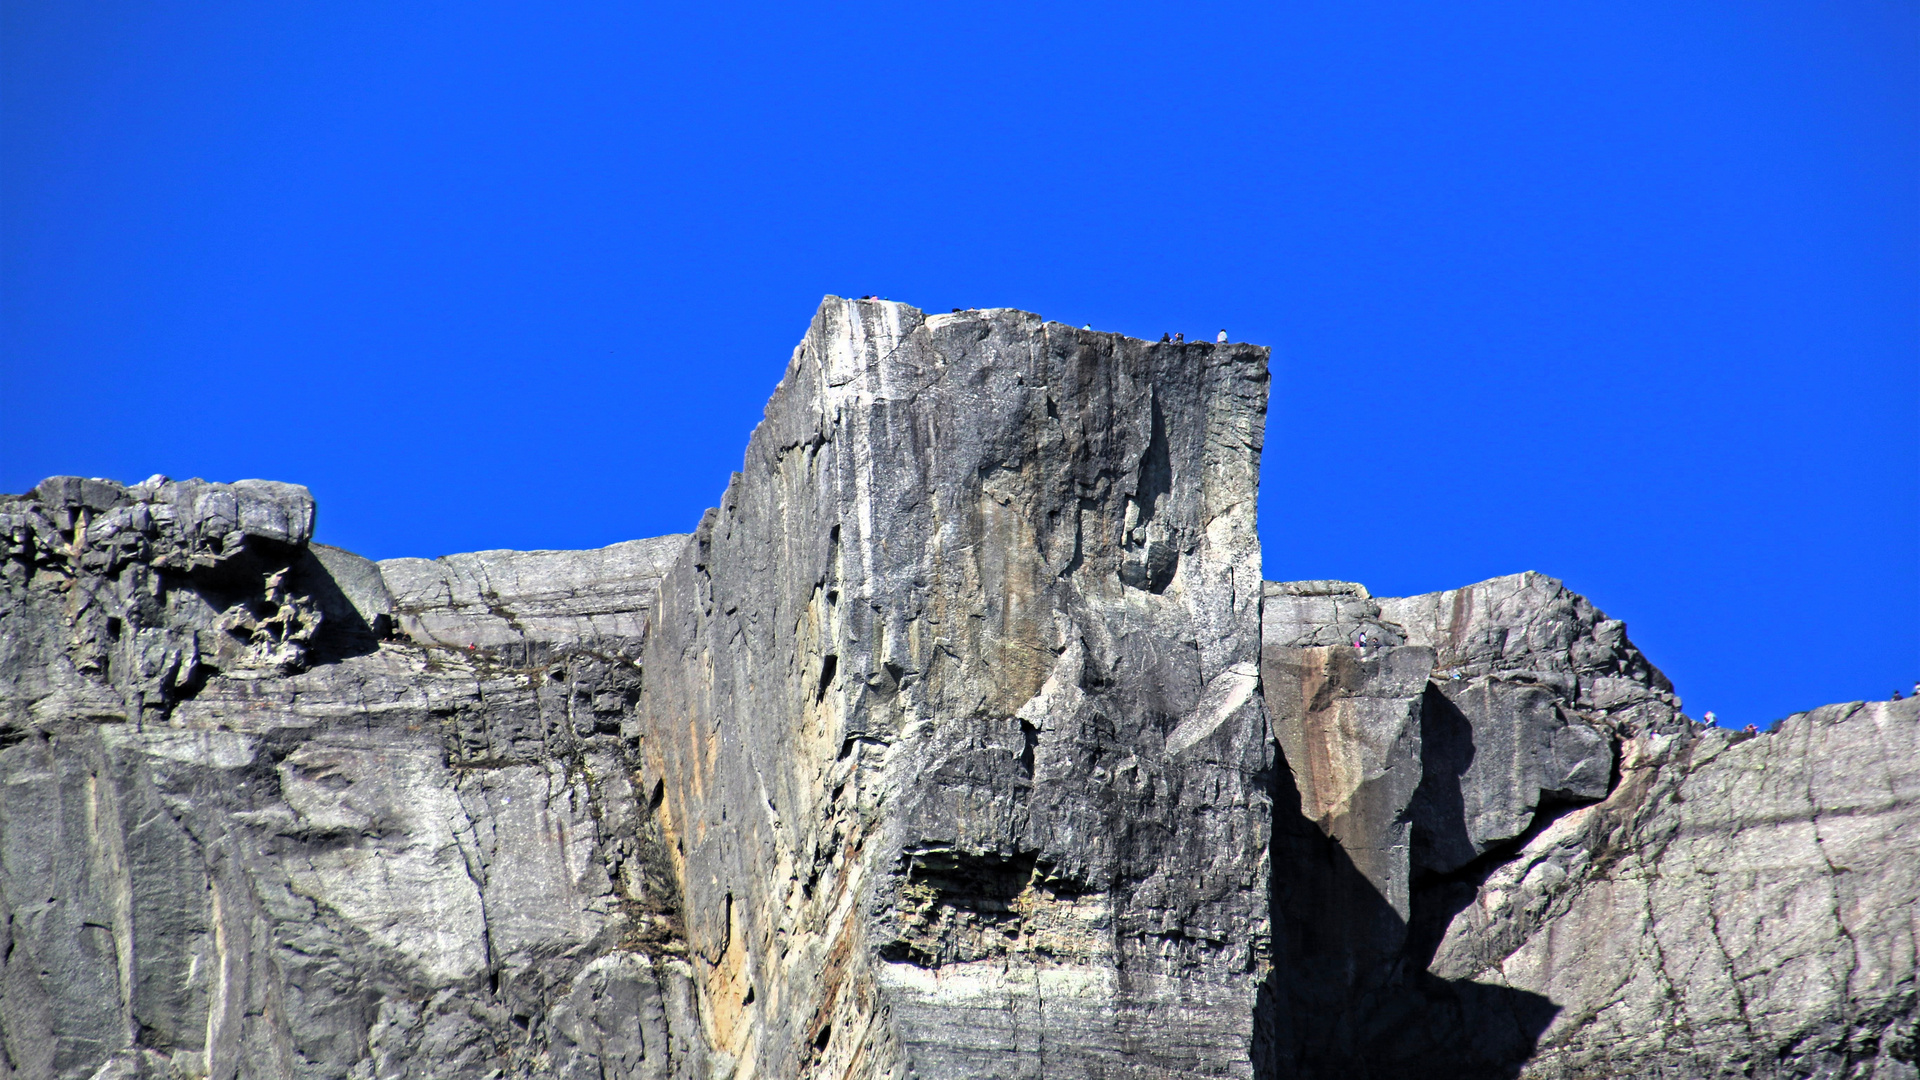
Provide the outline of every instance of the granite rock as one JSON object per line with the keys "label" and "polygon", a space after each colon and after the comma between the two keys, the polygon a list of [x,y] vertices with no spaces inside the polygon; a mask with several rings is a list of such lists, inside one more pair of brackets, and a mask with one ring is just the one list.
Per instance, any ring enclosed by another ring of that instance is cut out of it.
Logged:
{"label": "granite rock", "polygon": [[1440,593],[1381,600],[1382,615],[1411,643],[1434,649],[1435,671],[1422,729],[1427,781],[1423,786],[1415,860],[1421,868],[1447,874],[1522,834],[1544,807],[1591,802],[1610,790],[1617,738],[1639,730],[1673,730],[1680,704],[1668,680],[1627,640],[1624,623],[1609,618],[1557,580],[1535,573],[1522,573]]}
{"label": "granite rock", "polygon": [[315,505],[293,484],[54,479],[0,503],[0,1078],[481,1078],[1025,1077],[1920,1077],[1914,955],[1920,897],[1920,702],[1829,705],[1754,736],[1701,728],[1618,623],[1553,579],[1529,572],[1421,597],[1379,598],[1353,581],[1263,582],[1253,523],[1267,384],[1265,349],[1242,345],[1134,341],[999,309],[929,316],[900,303],[825,300],[721,500],[694,532],[579,552],[489,552],[377,563],[314,541]]}
{"label": "granite rock", "polygon": [[[442,579],[481,581],[489,611],[453,585],[434,593],[418,586],[440,564],[406,560],[390,582],[379,564],[311,542],[314,507],[305,489],[283,484],[153,480],[135,487],[62,477],[0,504],[7,545],[0,580],[0,1077],[477,1077],[513,1075],[700,1077],[711,1075],[678,934],[672,880],[632,777],[638,650],[651,597],[643,577],[682,537],[600,552],[477,556],[445,566]],[[439,639],[472,623],[488,633],[457,646]],[[583,590],[592,594],[585,617],[566,608]],[[528,613],[503,631],[499,610]]]}
{"label": "granite rock", "polygon": [[1623,746],[1620,781],[1605,801],[1560,816],[1485,877],[1451,921],[1433,959],[1434,972],[1527,990],[1552,1000],[1558,1010],[1524,1074],[1541,1080],[1629,1075],[1655,1077],[1913,1077],[1920,1074],[1920,1017],[1916,1010],[1916,948],[1920,923],[1920,700],[1827,706],[1783,720],[1771,733],[1749,735],[1712,728],[1636,735]]}
{"label": "granite rock", "polygon": [[1340,645],[1399,645],[1406,641],[1399,628],[1383,620],[1381,607],[1363,584],[1341,581],[1317,580],[1263,583],[1263,644],[1267,647],[1318,647]]}
{"label": "granite rock", "polygon": [[[1373,599],[1357,586],[1335,593],[1344,604],[1308,609],[1294,598],[1328,596],[1324,583],[1269,583],[1263,687],[1284,757],[1274,822],[1274,956],[1266,1037],[1273,1076],[1588,1077],[1911,1077],[1915,1075],[1914,915],[1920,905],[1920,702],[1855,704],[1794,716],[1759,738],[1699,726],[1682,715],[1670,684],[1627,639],[1623,625],[1543,575],[1522,574],[1422,597]],[[1353,646],[1361,619],[1378,626],[1389,647]],[[1325,638],[1349,645],[1301,646]]]}
{"label": "granite rock", "polygon": [[522,658],[539,655],[549,647],[589,642],[637,659],[658,582],[685,544],[684,535],[625,542],[589,551],[489,551],[427,559],[392,559],[379,564],[381,579],[390,595],[389,607],[400,633],[422,645],[509,651]]}
{"label": "granite rock", "polygon": [[745,466],[662,584],[641,709],[648,771],[665,787],[661,815],[686,893],[686,937],[717,1046],[767,1076],[1245,1076],[1266,932],[1265,881],[1271,744],[1256,688],[1261,588],[1253,512],[1266,389],[1266,350],[1246,345],[1151,344],[999,310],[928,316],[902,304],[831,299],[822,306],[749,445]]}

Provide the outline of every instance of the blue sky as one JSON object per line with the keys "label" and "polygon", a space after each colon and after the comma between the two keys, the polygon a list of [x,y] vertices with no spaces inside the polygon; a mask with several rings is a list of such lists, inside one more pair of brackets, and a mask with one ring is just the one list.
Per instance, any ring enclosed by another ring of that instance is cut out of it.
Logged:
{"label": "blue sky", "polygon": [[8,2],[0,19],[0,490],[23,491],[44,475],[266,477],[307,483],[320,501],[320,538],[379,558],[504,547],[582,547],[691,528],[720,492],[820,295],[876,293],[931,309],[1002,305],[1143,336],[1217,329],[1275,348],[1261,519],[1268,578],[1357,578],[1383,594],[1429,591],[1529,568],[1556,575],[1620,619],[1698,714],[1740,724],[1911,686],[1920,663],[1920,4],[1884,2],[1305,4],[823,6],[431,3]]}

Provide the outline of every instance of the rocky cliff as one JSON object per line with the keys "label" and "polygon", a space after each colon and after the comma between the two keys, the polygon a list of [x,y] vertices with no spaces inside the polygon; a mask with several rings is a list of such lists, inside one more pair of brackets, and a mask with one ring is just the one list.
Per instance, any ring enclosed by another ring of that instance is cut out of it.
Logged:
{"label": "rocky cliff", "polygon": [[901,304],[828,298],[814,319],[720,503],[692,533],[584,552],[492,552],[376,563],[312,542],[315,507],[305,489],[286,484],[50,479],[0,510],[0,1077],[1312,1077],[1916,1077],[1915,939],[1920,919],[1920,701],[1829,706],[1752,736],[1699,727],[1618,623],[1551,579],[1528,573],[1429,596],[1380,599],[1353,582],[1263,581],[1253,520],[1267,385],[1263,348],[1137,341],[998,309],[929,316]]}

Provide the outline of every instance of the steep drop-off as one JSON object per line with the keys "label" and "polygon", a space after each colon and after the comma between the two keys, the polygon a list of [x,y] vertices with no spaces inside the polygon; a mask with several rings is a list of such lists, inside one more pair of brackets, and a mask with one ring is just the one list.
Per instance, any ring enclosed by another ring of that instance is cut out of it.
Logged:
{"label": "steep drop-off", "polygon": [[1920,701],[1829,706],[1753,736],[1700,727],[1618,623],[1551,579],[1527,573],[1425,597],[1377,598],[1353,582],[1263,582],[1253,517],[1267,393],[1266,350],[1246,345],[1141,342],[999,309],[930,316],[901,304],[828,298],[813,321],[720,503],[693,532],[586,552],[492,552],[376,563],[314,542],[312,497],[292,484],[55,479],[0,503],[0,1077],[757,1077],[1909,1077],[1916,1071],[1915,938],[1920,915]]}

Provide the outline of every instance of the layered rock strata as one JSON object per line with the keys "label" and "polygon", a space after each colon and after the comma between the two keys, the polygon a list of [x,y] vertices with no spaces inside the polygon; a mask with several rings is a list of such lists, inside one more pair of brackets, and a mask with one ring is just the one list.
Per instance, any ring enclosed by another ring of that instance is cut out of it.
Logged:
{"label": "layered rock strata", "polygon": [[1830,705],[1753,736],[1700,728],[1617,622],[1550,578],[1527,573],[1428,596],[1385,599],[1350,581],[1262,582],[1253,518],[1266,393],[1266,352],[1253,346],[1139,342],[1001,310],[926,316],[904,304],[827,299],[788,368],[721,503],[693,533],[581,552],[495,552],[375,563],[315,542],[312,497],[293,484],[53,479],[0,505],[0,1077],[1141,1077],[1918,1077],[1914,957],[1920,878],[1920,702]]}

